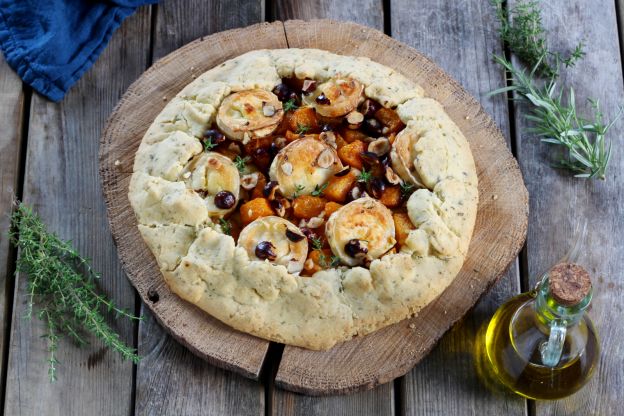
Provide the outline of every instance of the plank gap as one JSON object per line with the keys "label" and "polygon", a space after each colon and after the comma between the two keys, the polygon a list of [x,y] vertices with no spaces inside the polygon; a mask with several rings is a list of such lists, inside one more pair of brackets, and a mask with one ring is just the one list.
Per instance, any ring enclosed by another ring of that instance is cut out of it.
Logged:
{"label": "plank gap", "polygon": [[150,8],[150,14],[151,12],[150,21],[149,48],[148,51],[147,64],[147,68],[151,67],[153,63],[154,59],[155,41],[156,37],[158,9],[158,4],[153,4]]}
{"label": "plank gap", "polygon": [[275,15],[276,15],[275,10],[275,4],[273,0],[264,0],[263,5],[263,13],[262,20],[266,21],[267,22],[273,22],[276,20]]}
{"label": "plank gap", "polygon": [[616,24],[618,35],[618,40],[620,55],[620,59],[623,71],[624,71],[624,34],[623,29],[622,14],[624,6],[624,0],[615,0],[615,10]]}
{"label": "plank gap", "polygon": [[273,394],[275,387],[275,379],[281,360],[285,345],[272,342],[269,345],[267,353],[261,369],[260,378],[264,386],[265,406],[264,410],[266,416],[269,416],[273,414]]}
{"label": "plank gap", "polygon": [[386,35],[391,36],[392,36],[391,17],[391,0],[382,0],[382,4],[383,26],[383,30]]}
{"label": "plank gap", "polygon": [[393,381],[394,399],[394,412],[395,416],[401,416],[405,415],[405,375],[397,378]]}
{"label": "plank gap", "polygon": [[[3,345],[2,358],[2,372],[0,376],[0,409],[4,409],[6,393],[6,386],[9,358],[11,329],[13,310],[15,286],[15,275],[18,251],[9,242],[8,249],[8,257],[6,274],[5,289],[6,298],[4,307],[6,320],[3,337],[5,341]],[[29,124],[32,96],[32,88],[26,84],[22,83],[23,98],[20,121],[19,151],[19,159],[17,169],[17,176],[15,194],[16,201],[22,201],[23,195],[29,126]],[[12,226],[10,226],[9,231],[15,231]]]}

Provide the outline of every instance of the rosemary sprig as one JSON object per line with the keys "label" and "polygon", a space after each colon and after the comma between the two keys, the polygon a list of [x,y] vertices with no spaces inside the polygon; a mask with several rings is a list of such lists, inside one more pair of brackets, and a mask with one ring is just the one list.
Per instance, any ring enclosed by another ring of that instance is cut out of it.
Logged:
{"label": "rosemary sprig", "polygon": [[593,120],[586,119],[578,115],[576,105],[574,92],[573,88],[561,89],[558,93],[556,80],[552,78],[543,86],[537,85],[534,79],[539,63],[528,74],[523,70],[515,66],[505,58],[500,56],[494,56],[495,61],[504,67],[511,75],[513,79],[512,85],[493,91],[491,95],[511,91],[516,93],[519,99],[523,99],[533,104],[526,118],[535,124],[528,131],[541,138],[543,142],[564,147],[567,151],[567,156],[558,160],[555,166],[573,171],[576,177],[583,178],[596,178],[605,179],[605,174],[611,155],[611,144],[605,143],[605,137],[608,131],[622,114],[622,107],[612,121],[605,124],[598,101],[589,99],[594,111]]}
{"label": "rosemary sprig", "polygon": [[537,74],[548,77],[558,77],[561,64],[571,67],[585,55],[583,42],[580,42],[568,56],[564,57],[561,53],[550,51],[547,46],[545,29],[543,25],[538,1],[521,1],[515,5],[513,9],[509,10],[504,6],[505,0],[491,0],[500,24],[499,35],[501,39],[511,52],[529,67],[535,67]]}
{"label": "rosemary sprig", "polygon": [[[514,54],[531,70],[527,72],[504,57],[494,55],[494,59],[506,70],[510,77],[510,86],[493,91],[490,95],[511,92],[517,93],[514,99],[525,100],[532,105],[526,118],[534,124],[528,131],[541,138],[543,142],[563,147],[566,154],[555,163],[555,167],[567,169],[575,173],[575,177],[605,179],[605,174],[611,155],[611,145],[606,143],[606,134],[613,124],[622,115],[622,108],[610,123],[605,123],[597,100],[588,99],[592,106],[594,115],[591,120],[578,115],[573,88],[558,87],[557,80],[562,65],[566,67],[572,66],[585,55],[581,41],[567,57],[548,49],[538,1],[521,1],[512,9],[507,11],[503,4],[505,0],[491,0],[495,7],[500,26],[499,32],[501,39],[509,49]],[[539,78],[544,78],[543,84]]]}
{"label": "rosemary sprig", "polygon": [[120,316],[133,320],[141,319],[120,308],[111,300],[97,292],[95,280],[101,278],[91,267],[88,260],[83,257],[73,248],[69,242],[60,240],[55,234],[49,232],[40,218],[28,207],[20,203],[11,217],[10,241],[20,251],[15,270],[27,276],[28,303],[26,317],[31,318],[34,306],[38,309],[37,316],[46,324],[47,332],[43,337],[48,340],[48,371],[51,381],[55,380],[58,361],[56,357],[59,340],[66,335],[80,346],[88,344],[85,333],[90,333],[101,340],[107,347],[120,353],[124,359],[129,359],[136,363],[141,359],[134,349],[123,342],[120,337],[105,321],[104,312],[114,312],[116,316]]}

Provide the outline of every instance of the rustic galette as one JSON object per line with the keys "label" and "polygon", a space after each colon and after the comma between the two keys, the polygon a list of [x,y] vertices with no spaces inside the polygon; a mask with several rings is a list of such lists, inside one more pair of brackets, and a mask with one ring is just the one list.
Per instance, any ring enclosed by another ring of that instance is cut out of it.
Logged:
{"label": "rustic galette", "polygon": [[365,334],[413,315],[439,295],[459,272],[467,252],[475,220],[478,199],[476,171],[468,142],[437,101],[423,96],[423,89],[396,71],[362,57],[341,56],[314,49],[257,50],[229,60],[199,76],[166,105],[146,133],[137,152],[129,192],[141,234],[154,255],[171,291],[236,329],[271,340],[313,349],[326,349],[353,336]]}

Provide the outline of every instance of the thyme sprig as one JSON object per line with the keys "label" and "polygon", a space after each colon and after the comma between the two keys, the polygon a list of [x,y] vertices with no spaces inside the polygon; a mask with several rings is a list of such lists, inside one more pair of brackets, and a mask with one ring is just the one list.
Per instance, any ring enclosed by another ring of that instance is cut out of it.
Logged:
{"label": "thyme sprig", "polygon": [[234,164],[240,173],[244,173],[247,164],[251,159],[252,158],[248,156],[242,157],[238,155],[237,155],[234,161]]}
{"label": "thyme sprig", "polygon": [[295,99],[290,99],[285,102],[284,103],[283,108],[285,112],[292,111],[298,109]]}
{"label": "thyme sprig", "polygon": [[101,276],[91,268],[88,260],[80,255],[69,242],[61,240],[54,234],[49,232],[40,218],[28,207],[20,203],[11,217],[10,242],[20,250],[15,271],[27,276],[27,285],[28,299],[26,317],[31,319],[35,306],[37,310],[37,317],[43,321],[48,331],[43,337],[48,341],[48,373],[51,381],[56,380],[57,352],[60,338],[67,337],[80,346],[89,344],[85,334],[90,333],[102,341],[109,348],[121,354],[124,359],[129,359],[136,363],[140,360],[135,349],[125,344],[120,337],[105,321],[105,313],[114,313],[116,317],[123,317],[133,320],[142,319],[115,305],[113,301],[98,293],[95,282]]}
{"label": "thyme sprig", "polygon": [[538,86],[534,80],[536,65],[530,73],[514,66],[507,58],[495,55],[494,59],[510,73],[513,79],[512,85],[494,91],[490,94],[495,94],[510,91],[515,92],[519,99],[523,99],[533,104],[526,118],[534,124],[528,131],[540,137],[543,142],[564,147],[567,151],[567,156],[559,159],[554,166],[574,171],[575,177],[584,178],[596,178],[605,179],[605,174],[611,155],[611,144],[606,143],[605,136],[614,123],[622,116],[622,107],[611,122],[605,123],[597,100],[588,99],[594,111],[592,120],[584,118],[577,113],[575,97],[573,88],[561,89],[557,92],[557,81],[551,78],[549,82],[543,86]]}
{"label": "thyme sprig", "polygon": [[322,197],[326,188],[327,188],[329,184],[328,182],[318,186],[320,185],[315,185],[315,187],[313,191],[311,193],[312,196],[321,197]]}
{"label": "thyme sprig", "polygon": [[364,167],[359,175],[358,174],[357,180],[358,182],[363,183],[369,183],[373,176],[371,171],[366,171],[366,169]]}
{"label": "thyme sprig", "polygon": [[310,129],[310,126],[303,124],[297,123],[296,135],[297,134],[303,134],[307,133]]}
{"label": "thyme sprig", "polygon": [[572,67],[585,55],[583,42],[579,42],[568,56],[549,50],[546,39],[546,31],[542,22],[541,12],[537,1],[520,1],[511,9],[507,9],[504,4],[507,0],[490,0],[495,8],[497,17],[500,23],[499,36],[510,51],[529,67],[535,67],[537,74],[548,77],[558,77],[561,64],[567,67]]}
{"label": "thyme sprig", "polygon": [[295,186],[295,190],[293,193],[292,197],[293,199],[298,198],[305,189],[305,186],[300,184],[296,184]]}

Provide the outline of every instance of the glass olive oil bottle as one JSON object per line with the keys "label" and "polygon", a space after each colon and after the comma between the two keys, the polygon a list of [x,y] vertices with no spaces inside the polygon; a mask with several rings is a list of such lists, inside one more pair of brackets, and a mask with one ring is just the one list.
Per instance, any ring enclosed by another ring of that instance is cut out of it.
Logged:
{"label": "glass olive oil bottle", "polygon": [[531,399],[558,399],[574,393],[586,384],[597,365],[600,356],[598,338],[592,322],[585,312],[592,298],[592,289],[589,274],[579,265],[561,262],[546,273],[533,291],[512,298],[498,309],[486,329],[483,349],[485,365],[489,367],[500,382],[516,393]]}

